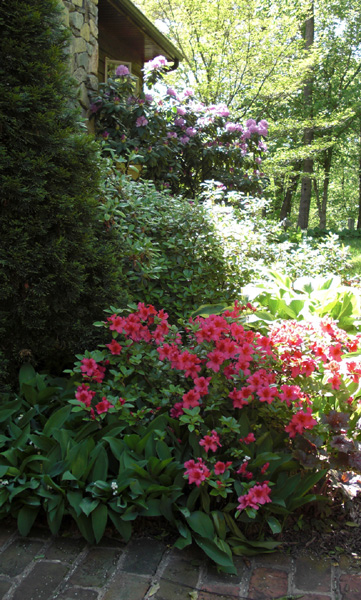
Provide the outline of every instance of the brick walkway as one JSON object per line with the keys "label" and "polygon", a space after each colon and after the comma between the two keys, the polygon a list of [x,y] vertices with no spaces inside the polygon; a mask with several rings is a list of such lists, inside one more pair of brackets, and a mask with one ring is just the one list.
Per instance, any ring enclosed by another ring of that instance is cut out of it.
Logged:
{"label": "brick walkway", "polygon": [[167,547],[163,542],[147,538],[137,538],[125,544],[111,538],[103,540],[99,546],[88,546],[84,540],[64,537],[52,537],[42,529],[34,528],[28,538],[18,536],[14,525],[0,524],[0,600],[232,600],[236,599],[261,600],[281,599],[324,600],[361,600],[361,564],[342,557],[339,561],[312,559],[308,557],[293,558],[279,553],[259,556],[251,559],[236,558],[237,575],[219,574],[196,547],[180,551]]}

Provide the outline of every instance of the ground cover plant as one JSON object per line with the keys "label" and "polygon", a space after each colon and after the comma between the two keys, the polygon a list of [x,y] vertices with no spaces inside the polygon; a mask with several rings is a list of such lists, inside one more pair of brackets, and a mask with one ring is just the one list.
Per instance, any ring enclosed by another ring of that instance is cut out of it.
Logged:
{"label": "ground cover plant", "polygon": [[[227,188],[240,190],[247,194],[260,195],[267,180],[261,166],[266,147],[265,141],[268,131],[267,121],[250,119],[243,125],[235,118],[224,103],[208,106],[198,101],[189,87],[179,92],[169,86],[165,92],[164,81],[161,93],[153,94],[141,92],[137,97],[134,91],[135,83],[126,66],[120,65],[116,71],[115,77],[100,85],[99,95],[94,98],[92,107],[96,130],[104,141],[103,152],[117,158],[125,172],[154,181],[159,189],[168,188],[174,193],[193,198],[200,194],[202,182],[209,179],[219,180]],[[165,58],[160,56],[145,64],[144,77],[147,87],[152,89],[155,83],[164,78],[169,67]]]}
{"label": "ground cover plant", "polygon": [[[181,328],[169,324],[166,312],[140,302],[129,314],[112,309],[107,320],[97,324],[108,332],[108,344],[79,356],[72,374],[73,387],[55,389],[59,403],[44,424],[37,408],[47,394],[43,378],[30,371],[22,373],[22,399],[16,398],[0,411],[2,430],[0,517],[10,514],[17,517],[20,531],[26,534],[39,512],[45,511],[51,531],[57,533],[64,515],[69,513],[88,542],[100,541],[109,520],[126,540],[131,536],[132,522],[140,516],[164,516],[180,534],[175,546],[182,548],[195,541],[222,570],[233,572],[232,554],[249,554],[272,550],[279,544],[271,535],[280,533],[289,515],[299,507],[322,498],[316,484],[322,483],[329,468],[360,471],[360,454],[357,448],[361,365],[355,357],[360,340],[338,328],[331,318],[318,318],[311,322],[282,321],[273,325],[265,336],[246,321],[253,308],[237,306],[221,314],[193,318]],[[31,404],[30,414],[23,410]]]}

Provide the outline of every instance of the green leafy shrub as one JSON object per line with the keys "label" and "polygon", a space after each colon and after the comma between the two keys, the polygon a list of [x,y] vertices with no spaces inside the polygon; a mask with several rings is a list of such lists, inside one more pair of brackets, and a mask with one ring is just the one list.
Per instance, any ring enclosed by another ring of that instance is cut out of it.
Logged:
{"label": "green leafy shrub", "polygon": [[189,201],[180,197],[174,197],[166,192],[158,192],[151,182],[135,182],[125,177],[115,168],[109,165],[108,176],[104,181],[100,207],[105,223],[118,238],[118,264],[121,272],[120,279],[123,290],[123,306],[131,300],[136,301],[141,297],[147,302],[164,307],[173,319],[178,318],[190,313],[194,307],[204,302],[216,302],[225,298],[230,302],[235,298],[242,282],[247,281],[243,277],[243,267],[234,265],[230,259],[227,249],[210,213],[202,203]]}
{"label": "green leafy shrub", "polygon": [[86,339],[91,323],[100,316],[104,306],[117,297],[115,281],[117,269],[112,253],[111,236],[99,221],[96,196],[98,191],[100,166],[97,145],[84,133],[79,123],[79,110],[71,107],[77,103],[68,71],[67,50],[67,33],[62,24],[61,10],[56,0],[4,0],[0,7],[0,22],[2,33],[0,44],[0,173],[2,184],[0,213],[0,350],[9,362],[9,375],[16,373],[20,363],[29,360],[61,372],[63,364],[72,359],[75,352],[91,341]]}
{"label": "green leafy shrub", "polygon": [[[0,410],[2,430],[0,517],[10,513],[17,517],[20,531],[27,534],[39,510],[45,510],[52,533],[58,532],[64,514],[70,514],[87,540],[92,543],[101,539],[109,520],[126,540],[132,535],[131,523],[139,516],[163,516],[179,533],[176,547],[183,548],[194,540],[223,571],[234,572],[232,554],[252,554],[273,550],[279,543],[269,535],[280,533],[289,515],[303,504],[322,499],[314,487],[324,476],[329,468],[361,470],[360,452],[357,447],[361,367],[357,356],[358,340],[339,329],[331,319],[317,319],[313,323],[286,321],[275,324],[267,337],[246,325],[254,309],[236,306],[223,314],[190,320],[182,330],[170,325],[166,313],[140,303],[135,311],[126,317],[116,310],[104,324],[109,336],[106,346],[79,356],[73,372],[73,387],[63,390],[51,415],[44,423],[39,416],[33,425],[30,417],[17,415],[21,409],[19,399]],[[38,403],[43,379],[24,373],[21,394],[27,394],[29,404]],[[59,400],[68,401],[59,408]]]}

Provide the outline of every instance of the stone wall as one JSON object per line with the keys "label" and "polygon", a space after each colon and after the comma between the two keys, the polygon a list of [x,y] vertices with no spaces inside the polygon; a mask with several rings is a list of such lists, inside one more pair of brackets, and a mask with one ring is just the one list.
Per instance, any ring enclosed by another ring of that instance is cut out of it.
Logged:
{"label": "stone wall", "polygon": [[72,35],[69,53],[71,73],[78,83],[79,89],[79,101],[86,116],[90,103],[89,98],[89,94],[97,90],[98,84],[98,0],[60,0],[64,6],[64,22],[70,28]]}

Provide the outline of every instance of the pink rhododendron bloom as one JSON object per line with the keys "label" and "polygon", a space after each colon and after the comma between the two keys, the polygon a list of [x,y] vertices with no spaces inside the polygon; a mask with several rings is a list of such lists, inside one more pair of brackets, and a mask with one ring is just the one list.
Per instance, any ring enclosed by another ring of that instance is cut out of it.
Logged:
{"label": "pink rhododendron bloom", "polygon": [[177,114],[181,116],[184,116],[187,112],[186,108],[182,106],[178,106],[177,109]]}
{"label": "pink rhododendron bloom", "polygon": [[194,379],[195,389],[198,392],[200,396],[204,396],[208,394],[208,387],[211,380],[211,377],[202,377]]}
{"label": "pink rhododendron bloom", "polygon": [[175,97],[177,96],[176,92],[173,88],[169,87],[168,89],[167,87],[167,95]]}
{"label": "pink rhododendron bloom", "polygon": [[186,123],[184,119],[180,117],[175,119],[174,124],[179,127],[183,127],[185,124]]}
{"label": "pink rhododendron bloom", "polygon": [[240,440],[239,441],[244,443],[248,445],[249,444],[256,441],[256,440],[255,436],[253,432],[251,432],[244,438],[240,438]]}
{"label": "pink rhododendron bloom", "polygon": [[174,407],[170,410],[170,414],[171,418],[178,418],[184,413],[183,408],[183,403],[181,402],[177,403],[175,403]]}
{"label": "pink rhododendron bloom", "polygon": [[185,98],[189,97],[194,96],[194,92],[193,89],[189,88],[186,88],[183,92],[183,97]]}
{"label": "pink rhododendron bloom", "polygon": [[123,65],[119,65],[116,70],[115,74],[119,77],[121,76],[125,76],[129,75],[129,70],[127,66]]}
{"label": "pink rhododendron bloom", "polygon": [[113,407],[113,405],[105,398],[107,397],[103,397],[101,402],[99,402],[96,406],[95,404],[95,408],[98,414],[100,414],[108,412],[109,408]]}
{"label": "pink rhododendron bloom", "polygon": [[205,451],[207,452],[211,450],[216,453],[217,447],[221,447],[219,437],[216,431],[212,429],[211,435],[207,435],[203,438],[200,440],[199,445],[203,446]]}
{"label": "pink rhododendron bloom", "polygon": [[157,311],[153,305],[146,305],[144,304],[145,303],[139,302],[137,306],[139,315],[142,320],[146,320],[150,317],[157,315]]}
{"label": "pink rhododendron bloom", "polygon": [[92,377],[97,370],[98,369],[98,365],[94,359],[90,358],[83,358],[81,361],[81,372],[85,375],[89,377]]}
{"label": "pink rhododendron bloom", "polygon": [[295,437],[297,433],[301,435],[304,429],[312,429],[318,423],[312,416],[312,410],[309,406],[304,413],[304,411],[300,411],[294,414],[288,426],[285,427],[285,431],[289,433],[290,438]]}
{"label": "pink rhododendron bloom", "polygon": [[278,394],[277,388],[273,387],[265,386],[261,386],[257,389],[257,393],[259,396],[259,401],[261,402],[265,402],[269,404],[271,404],[275,398]]}
{"label": "pink rhododendron bloom", "polygon": [[194,389],[192,389],[186,393],[182,396],[183,402],[183,408],[190,409],[188,408],[193,408],[199,405],[200,394]]}
{"label": "pink rhododendron bloom", "polygon": [[186,468],[185,475],[188,479],[189,483],[195,483],[198,488],[202,481],[206,479],[211,475],[209,470],[201,458],[198,458],[196,463],[194,460],[190,460],[184,463],[184,465]]}
{"label": "pink rhododendron bloom", "polygon": [[122,348],[118,342],[114,339],[110,342],[112,343],[107,344],[107,346],[112,354],[115,355],[120,355]]}
{"label": "pink rhododendron bloom", "polygon": [[261,473],[262,475],[265,474],[268,469],[268,468],[270,465],[270,463],[268,462],[266,462],[261,469]]}
{"label": "pink rhododendron bloom", "polygon": [[[244,399],[244,394],[243,389],[239,390],[235,389],[234,387],[233,391],[228,394],[228,397],[232,399],[233,401],[233,407],[236,408],[242,408],[248,404],[248,401]],[[248,396],[246,393],[247,398],[248,398],[250,394],[248,392]]]}
{"label": "pink rhododendron bloom", "polygon": [[214,469],[214,473],[217,475],[222,474],[232,465],[232,461],[229,461],[225,463],[221,461],[219,461],[215,464]]}
{"label": "pink rhododendron bloom", "polygon": [[180,137],[179,141],[183,144],[187,144],[190,140],[191,139],[187,136],[184,136]]}
{"label": "pink rhododendron bloom", "polygon": [[153,100],[153,96],[151,94],[147,93],[146,95],[145,93],[145,100],[147,103],[151,103]]}
{"label": "pink rhododendron bloom", "polygon": [[148,124],[148,120],[143,116],[139,116],[136,121],[136,125],[137,127],[146,126]]}
{"label": "pink rhododendron bloom", "polygon": [[95,396],[96,392],[91,390],[88,384],[83,384],[77,388],[75,397],[79,401],[85,404],[88,408],[91,404],[91,399]]}
{"label": "pink rhododendron bloom", "polygon": [[252,472],[247,471],[248,463],[249,461],[247,460],[242,463],[241,467],[237,470],[237,474],[239,474],[243,477],[247,479],[252,479],[253,477],[253,476]]}
{"label": "pink rhododendron bloom", "polygon": [[226,358],[223,353],[217,350],[208,353],[207,357],[208,355],[209,360],[206,364],[207,367],[217,373],[220,369],[220,367],[226,359]]}
{"label": "pink rhododendron bloom", "polygon": [[344,352],[340,343],[337,344],[329,347],[328,351],[330,359],[339,362],[342,360],[342,356]]}
{"label": "pink rhododendron bloom", "polygon": [[272,502],[271,498],[269,496],[271,490],[267,483],[264,483],[260,485],[256,485],[249,490],[247,494],[238,498],[239,503],[238,510],[242,510],[247,507],[254,508],[252,509],[258,510],[260,505],[267,503]]}

